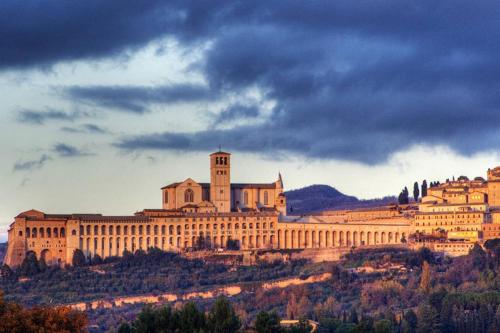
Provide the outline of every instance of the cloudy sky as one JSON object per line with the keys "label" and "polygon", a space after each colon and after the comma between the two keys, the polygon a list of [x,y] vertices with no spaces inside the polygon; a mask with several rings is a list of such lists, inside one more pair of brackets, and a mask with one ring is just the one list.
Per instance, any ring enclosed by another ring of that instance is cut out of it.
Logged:
{"label": "cloudy sky", "polygon": [[287,189],[317,183],[329,184],[348,194],[369,198],[398,193],[401,187],[422,179],[441,180],[454,175],[484,176],[487,168],[500,164],[500,4],[495,1],[239,1],[99,1],[30,1],[2,0],[0,6],[0,232],[4,234],[14,215],[31,207],[48,212],[98,212],[108,214],[129,214],[139,209],[160,207],[160,186],[190,176],[199,181],[208,181],[208,154],[219,146],[233,153],[233,179],[240,181],[273,181],[281,170]]}

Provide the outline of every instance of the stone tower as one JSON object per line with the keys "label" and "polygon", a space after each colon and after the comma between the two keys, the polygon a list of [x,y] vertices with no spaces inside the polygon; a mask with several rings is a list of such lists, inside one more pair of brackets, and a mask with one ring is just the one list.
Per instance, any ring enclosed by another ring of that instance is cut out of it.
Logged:
{"label": "stone tower", "polygon": [[488,169],[487,175],[488,187],[488,204],[493,207],[494,206],[500,206],[500,167],[497,167],[493,169]]}
{"label": "stone tower", "polygon": [[220,151],[210,154],[210,170],[211,174],[210,193],[210,200],[215,206],[218,212],[231,212],[231,194],[230,171],[230,154],[225,152]]}

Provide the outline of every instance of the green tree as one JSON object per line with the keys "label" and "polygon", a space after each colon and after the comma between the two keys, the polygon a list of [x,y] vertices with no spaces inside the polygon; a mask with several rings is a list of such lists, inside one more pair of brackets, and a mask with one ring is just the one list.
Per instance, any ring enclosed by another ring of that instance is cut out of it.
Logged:
{"label": "green tree", "polygon": [[136,319],[133,324],[133,331],[136,333],[156,333],[158,328],[157,323],[157,318],[155,310],[149,305],[146,305],[141,311],[138,315]]}
{"label": "green tree", "polygon": [[35,253],[33,252],[28,252],[26,256],[20,266],[20,271],[21,275],[25,275],[29,276],[34,275],[40,272],[39,264]]}
{"label": "green tree", "polygon": [[261,310],[257,316],[255,322],[255,329],[257,333],[277,333],[284,332],[280,324],[280,319],[276,312],[269,313]]}
{"label": "green tree", "polygon": [[418,200],[420,193],[419,186],[418,182],[415,182],[414,184],[413,195],[415,202],[418,202]]}
{"label": "green tree", "polygon": [[240,327],[241,323],[233,308],[229,302],[225,297],[222,296],[217,299],[215,303],[211,309],[208,315],[207,325],[210,333],[232,333],[237,331]]}
{"label": "green tree", "polygon": [[79,249],[75,249],[73,253],[72,264],[73,266],[78,267],[84,266],[86,264],[86,260],[85,256],[81,250]]}
{"label": "green tree", "polygon": [[483,249],[477,242],[470,251],[469,254],[472,258],[473,263],[474,267],[480,269],[478,270],[482,270],[484,269],[486,264],[487,258],[486,252]]}
{"label": "green tree", "polygon": [[355,308],[353,307],[352,306],[350,313],[349,320],[351,323],[358,324],[359,322],[357,312]]}
{"label": "green tree", "polygon": [[203,312],[199,311],[195,303],[191,302],[187,302],[178,313],[179,330],[184,333],[195,333],[205,328],[205,316]]}
{"label": "green tree", "polygon": [[417,316],[414,311],[410,309],[403,315],[403,319],[401,325],[401,333],[415,333],[417,328]]}
{"label": "green tree", "polygon": [[132,333],[132,327],[127,323],[122,323],[119,327],[117,331],[115,332],[120,333]]}
{"label": "green tree", "polygon": [[375,333],[392,333],[393,331],[393,325],[391,321],[387,319],[383,319],[375,322],[373,327]]}
{"label": "green tree", "polygon": [[440,328],[439,317],[437,311],[433,307],[428,304],[423,304],[418,307],[417,316],[418,319],[417,324],[417,333],[436,333],[440,332]]}
{"label": "green tree", "polygon": [[0,268],[0,276],[3,278],[7,280],[11,279],[14,275],[14,273],[8,264],[3,264]]}
{"label": "green tree", "polygon": [[423,197],[427,196],[427,192],[428,188],[427,181],[425,180],[423,180],[421,187],[421,196]]}

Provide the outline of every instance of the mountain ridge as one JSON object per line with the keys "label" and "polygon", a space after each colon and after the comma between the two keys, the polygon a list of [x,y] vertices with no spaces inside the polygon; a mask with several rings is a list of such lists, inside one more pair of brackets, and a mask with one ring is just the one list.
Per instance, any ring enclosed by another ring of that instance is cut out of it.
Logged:
{"label": "mountain ridge", "polygon": [[296,214],[300,215],[318,212],[331,209],[345,209],[364,208],[391,204],[397,202],[397,198],[393,196],[387,196],[382,198],[366,199],[359,199],[354,196],[347,195],[339,191],[333,186],[322,184],[315,184],[301,188],[284,192],[287,198],[287,212],[290,214]]}

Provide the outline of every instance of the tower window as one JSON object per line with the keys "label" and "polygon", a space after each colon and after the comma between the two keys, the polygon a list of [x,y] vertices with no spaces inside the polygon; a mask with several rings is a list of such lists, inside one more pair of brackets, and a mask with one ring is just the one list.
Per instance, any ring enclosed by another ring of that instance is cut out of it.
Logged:
{"label": "tower window", "polygon": [[184,201],[187,202],[194,202],[194,193],[192,189],[186,189],[184,193]]}
{"label": "tower window", "polygon": [[224,165],[227,165],[227,157],[224,157]]}

